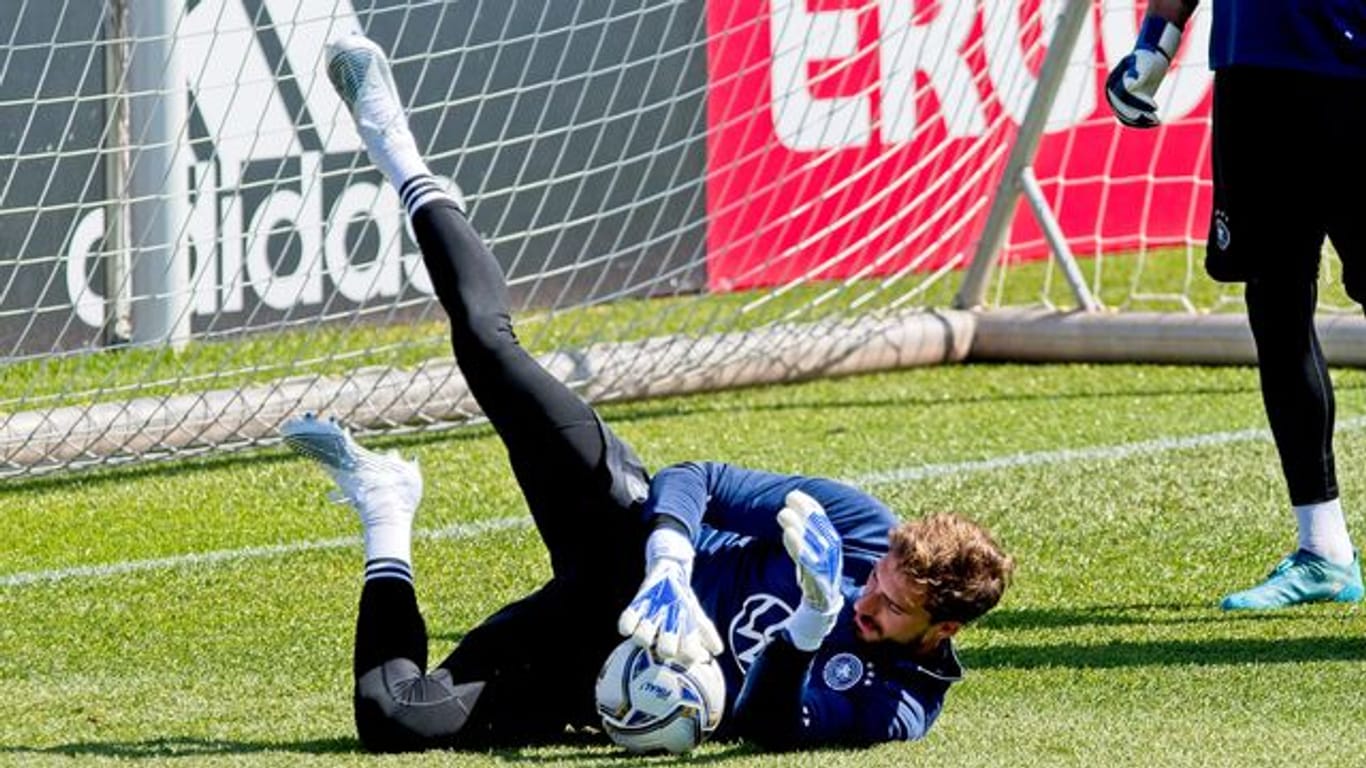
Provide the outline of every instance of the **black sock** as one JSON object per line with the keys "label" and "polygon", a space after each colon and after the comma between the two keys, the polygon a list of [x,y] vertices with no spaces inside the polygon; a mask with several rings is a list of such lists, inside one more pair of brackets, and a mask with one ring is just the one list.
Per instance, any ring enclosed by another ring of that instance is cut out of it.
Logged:
{"label": "black sock", "polygon": [[356,630],[353,670],[357,679],[370,670],[392,659],[407,658],[425,670],[427,665],[427,637],[425,624],[418,607],[414,588],[412,582],[399,577],[381,577],[367,579],[362,592]]}

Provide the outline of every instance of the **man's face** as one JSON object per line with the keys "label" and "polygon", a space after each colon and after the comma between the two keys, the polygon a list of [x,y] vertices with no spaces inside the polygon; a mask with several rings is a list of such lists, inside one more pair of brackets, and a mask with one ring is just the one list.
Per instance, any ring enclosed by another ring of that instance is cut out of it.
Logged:
{"label": "man's face", "polygon": [[916,646],[918,651],[927,652],[938,646],[942,640],[955,634],[959,626],[958,622],[935,622],[923,606],[926,597],[924,588],[907,579],[898,572],[890,555],[884,555],[877,563],[864,586],[861,596],[854,603],[855,627],[858,638],[866,642],[895,642]]}

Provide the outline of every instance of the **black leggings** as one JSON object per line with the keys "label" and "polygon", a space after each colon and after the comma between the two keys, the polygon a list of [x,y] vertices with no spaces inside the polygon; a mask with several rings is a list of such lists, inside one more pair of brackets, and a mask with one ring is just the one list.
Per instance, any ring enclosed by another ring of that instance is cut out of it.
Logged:
{"label": "black leggings", "polygon": [[636,455],[604,426],[590,406],[541,367],[519,344],[512,328],[505,281],[497,261],[458,209],[447,201],[433,201],[414,212],[411,222],[436,292],[450,320],[454,355],[473,395],[505,445],[512,469],[551,557],[552,579],[538,591],[505,607],[468,633],[447,659],[427,674],[427,633],[411,585],[399,579],[372,579],[363,589],[357,625],[354,663],[357,730],[365,747],[378,751],[405,751],[437,747],[481,747],[554,738],[569,724],[585,723],[593,719],[593,682],[598,668],[616,642],[616,616],[630,598],[642,574],[645,527],[637,500],[627,488],[641,489],[648,479]]}
{"label": "black leggings", "polygon": [[1249,320],[1256,344],[1263,401],[1293,506],[1328,501],[1338,496],[1333,447],[1335,400],[1332,384],[1313,321],[1317,300],[1317,276],[1310,274],[1298,279],[1287,276],[1273,280],[1249,280],[1245,293]]}

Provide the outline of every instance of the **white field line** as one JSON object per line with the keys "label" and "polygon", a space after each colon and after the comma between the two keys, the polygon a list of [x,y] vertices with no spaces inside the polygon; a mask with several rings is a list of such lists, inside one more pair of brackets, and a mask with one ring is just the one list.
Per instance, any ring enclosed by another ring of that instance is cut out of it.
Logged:
{"label": "white field line", "polygon": [[[1271,439],[1267,429],[1246,429],[1181,437],[1167,437],[1116,445],[1014,454],[972,461],[922,465],[894,470],[870,473],[843,481],[853,485],[865,487],[1016,468],[1093,461],[1110,461],[1179,450]],[[360,536],[233,549],[149,559],[17,573],[0,576],[0,588],[29,586],[80,578],[106,578],[130,573],[203,567],[290,555],[301,552],[352,548],[360,546]],[[527,515],[454,525],[439,529],[414,531],[414,537],[421,540],[456,540],[474,538],[493,532],[528,526],[532,521]],[[1366,416],[1340,420],[1337,431],[1357,430],[1366,425]]]}
{"label": "white field line", "polygon": [[[76,578],[103,578],[138,572],[193,568],[290,555],[301,552],[355,548],[359,549],[362,539],[358,536],[347,537],[181,555],[154,559],[134,560],[91,566],[80,566],[49,570],[18,573],[0,577],[0,588],[24,586],[61,581]],[[454,540],[475,538],[491,532],[529,526],[532,519],[528,516],[499,518],[471,523],[462,523],[435,530],[414,530],[414,538],[425,540]]]}
{"label": "white field line", "polygon": [[[924,465],[868,474],[845,481],[855,485],[874,485],[921,481],[926,479],[1021,467],[1103,460],[1118,460],[1140,455],[1149,455],[1179,450],[1272,439],[1269,429],[1246,429],[1242,430],[1201,434],[1183,437],[1167,437],[1110,446],[1098,446],[1076,449],[1013,454],[974,461]],[[1356,430],[1366,425],[1366,417],[1355,417],[1338,422],[1337,431],[1342,432]]]}

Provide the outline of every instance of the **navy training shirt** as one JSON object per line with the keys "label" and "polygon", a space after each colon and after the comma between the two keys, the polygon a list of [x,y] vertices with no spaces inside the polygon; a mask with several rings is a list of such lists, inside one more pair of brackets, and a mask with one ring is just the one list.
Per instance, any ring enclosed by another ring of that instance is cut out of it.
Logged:
{"label": "navy training shirt", "polygon": [[1210,58],[1212,69],[1238,65],[1293,70],[1335,77],[1366,78],[1366,0],[1218,0],[1213,10]]}
{"label": "navy training shirt", "polygon": [[[962,671],[950,642],[944,643],[933,661],[912,661],[905,646],[892,643],[867,643],[856,638],[852,608],[875,563],[888,551],[888,532],[898,520],[881,502],[858,489],[827,479],[762,472],[719,463],[685,463],[666,468],[653,476],[646,511],[675,517],[692,531],[697,553],[691,582],[702,606],[721,634],[726,649],[719,658],[727,685],[727,713],[731,713],[749,667],[801,601],[794,564],[785,551],[776,517],[789,491],[799,489],[816,499],[828,514],[843,541],[845,605],[836,624],[815,655],[810,677],[802,689],[803,724],[797,741],[804,744],[865,744],[922,737],[938,715],[949,685],[961,678]],[[724,720],[720,736],[728,736]]]}

